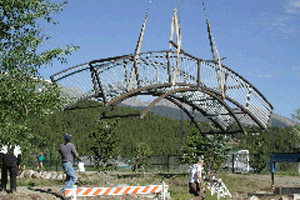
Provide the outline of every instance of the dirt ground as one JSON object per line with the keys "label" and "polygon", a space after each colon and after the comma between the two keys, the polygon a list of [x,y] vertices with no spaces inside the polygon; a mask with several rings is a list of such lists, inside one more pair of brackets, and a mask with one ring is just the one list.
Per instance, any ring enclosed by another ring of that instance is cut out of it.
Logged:
{"label": "dirt ground", "polygon": [[[246,175],[232,174],[230,178],[233,181],[237,179],[235,188],[230,191],[233,196],[231,199],[239,200],[250,199],[246,197],[247,193],[253,193],[270,192],[271,180],[270,175]],[[61,184],[56,186],[48,186],[50,187],[42,186],[29,187],[23,186],[19,186],[17,189],[17,193],[13,194],[8,194],[7,192],[3,191],[0,192],[0,200],[59,200],[64,198],[59,192],[62,186]],[[300,187],[300,177],[294,176],[275,176],[275,186],[288,187]],[[123,200],[148,199],[151,197],[147,196],[127,195],[123,195],[121,196],[106,196],[84,197],[77,197],[77,199],[85,200],[98,199],[116,199]],[[111,185],[121,183],[130,185],[128,178],[118,178],[114,184],[112,179]],[[170,178],[165,181],[171,188],[173,184],[178,184],[178,180]],[[273,198],[275,197],[260,197],[261,200],[273,199],[277,200],[279,197]],[[96,174],[90,177],[95,179],[99,178]],[[172,193],[170,193],[171,198],[172,200]],[[197,198],[193,198],[193,200],[197,200]],[[100,185],[101,185],[100,179],[99,181]],[[252,188],[248,190],[247,188]],[[88,187],[92,187],[91,185]],[[95,187],[99,187],[99,185]]]}
{"label": "dirt ground", "polygon": [[[247,175],[231,174],[231,179],[229,179],[233,181],[236,180],[235,184],[230,184],[232,188],[232,185],[236,186],[235,187],[230,189],[231,194],[233,195],[233,199],[238,200],[242,200],[249,199],[248,194],[257,194],[256,196],[261,200],[277,200],[283,197],[283,196],[287,199],[294,199],[287,195],[268,196],[260,195],[261,194],[274,194],[274,193],[271,188],[272,183],[271,180],[271,176],[269,175]],[[275,189],[280,187],[285,188],[300,188],[300,177],[298,176],[276,176],[275,174]]]}
{"label": "dirt ground", "polygon": [[[29,187],[21,186],[17,188],[17,193],[13,194],[8,194],[7,192],[3,192],[3,190],[0,194],[0,200],[53,200],[72,199],[70,198],[64,198],[62,194],[58,191],[61,189],[61,186],[43,187]],[[83,197],[77,197],[77,199],[84,200],[104,199],[111,200],[126,200],[149,199],[150,196],[127,195],[124,195],[120,196],[105,196]]]}

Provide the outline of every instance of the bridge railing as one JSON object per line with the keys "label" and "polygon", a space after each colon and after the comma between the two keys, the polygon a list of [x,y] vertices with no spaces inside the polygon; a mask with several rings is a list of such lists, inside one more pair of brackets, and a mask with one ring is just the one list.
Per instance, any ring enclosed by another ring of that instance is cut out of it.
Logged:
{"label": "bridge railing", "polygon": [[[215,121],[225,130],[237,123],[238,120],[243,119],[250,122],[249,125],[255,125],[263,129],[267,128],[273,107],[259,91],[245,79],[235,72],[224,65],[220,66],[217,62],[213,61],[198,59],[184,52],[181,53],[178,59],[175,52],[169,51],[158,51],[154,52],[147,52],[136,55],[127,55],[98,60],[93,61],[67,69],[51,76],[51,79],[57,83],[62,87],[62,94],[65,98],[65,107],[70,106],[81,100],[95,98],[99,101],[105,104],[116,97],[136,89],[148,86],[168,84],[168,86],[154,89],[162,93],[173,90],[179,86],[175,85],[180,83],[182,88],[192,86],[199,89],[183,92],[179,92],[172,94],[180,99],[184,99],[203,111],[203,114]],[[177,66],[177,73],[175,73],[175,66]],[[175,84],[171,84],[175,77]]]}

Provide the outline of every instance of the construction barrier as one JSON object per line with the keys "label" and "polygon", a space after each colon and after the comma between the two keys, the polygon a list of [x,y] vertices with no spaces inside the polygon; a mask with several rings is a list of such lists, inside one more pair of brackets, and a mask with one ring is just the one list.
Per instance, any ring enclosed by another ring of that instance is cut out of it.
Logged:
{"label": "construction barrier", "polygon": [[165,200],[165,196],[168,191],[169,186],[162,182],[162,185],[158,185],[138,186],[131,186],[113,187],[107,188],[109,187],[89,188],[77,188],[75,184],[73,189],[65,189],[65,197],[72,197],[73,200],[76,200],[76,197],[82,197],[102,195],[118,195],[135,194],[142,195],[146,194],[150,194],[161,193],[164,200]]}

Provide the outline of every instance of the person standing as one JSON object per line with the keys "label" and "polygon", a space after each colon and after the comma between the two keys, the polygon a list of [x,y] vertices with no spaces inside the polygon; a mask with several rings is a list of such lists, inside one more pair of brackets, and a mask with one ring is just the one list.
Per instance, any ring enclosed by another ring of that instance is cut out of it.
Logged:
{"label": "person standing", "polygon": [[1,145],[0,147],[1,149],[0,154],[0,158],[1,174],[1,180],[0,191],[4,190],[3,189],[3,181],[5,177],[4,176],[4,172],[3,163],[4,157],[7,152],[7,146],[5,145]]}
{"label": "person standing", "polygon": [[16,179],[18,172],[19,167],[20,169],[21,157],[21,153],[20,148],[19,146],[11,145],[10,146],[10,147],[6,154],[5,154],[3,159],[2,184],[2,189],[6,190],[7,181],[8,183],[7,174],[8,176],[7,172],[9,171],[10,179],[10,188],[9,192],[12,194],[16,192],[17,184]]}
{"label": "person standing", "polygon": [[189,183],[189,193],[193,194],[196,196],[201,196],[203,200],[204,199],[205,199],[204,191],[201,191],[201,185],[203,184],[202,177],[203,168],[204,162],[203,158],[199,157],[197,160],[197,164],[192,164],[194,165],[190,166]]}
{"label": "person standing", "polygon": [[43,154],[41,151],[38,156],[37,156],[35,161],[39,162],[38,163],[37,169],[42,170],[44,170],[43,163],[43,158],[44,160]]}
{"label": "person standing", "polygon": [[64,186],[61,190],[62,193],[66,192],[65,191],[65,189],[70,189],[75,183],[77,179],[75,171],[72,164],[74,156],[75,158],[79,157],[79,153],[78,155],[76,148],[75,150],[75,145],[70,142],[71,140],[71,136],[70,134],[66,134],[64,137],[64,143],[61,143],[60,145],[59,152],[61,156],[62,165],[66,175],[66,181]]}

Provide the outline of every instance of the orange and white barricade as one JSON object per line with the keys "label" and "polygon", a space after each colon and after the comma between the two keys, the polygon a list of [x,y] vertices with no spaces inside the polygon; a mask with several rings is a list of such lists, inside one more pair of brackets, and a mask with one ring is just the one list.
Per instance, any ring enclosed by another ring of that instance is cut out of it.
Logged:
{"label": "orange and white barricade", "polygon": [[85,197],[89,196],[106,195],[121,195],[132,194],[136,194],[140,195],[147,194],[161,193],[164,200],[165,200],[165,196],[168,191],[169,186],[162,182],[162,185],[158,185],[138,186],[130,186],[110,187],[89,188],[77,188],[75,184],[72,189],[66,189],[65,192],[65,197],[72,197],[73,200],[76,200],[76,197]]}

